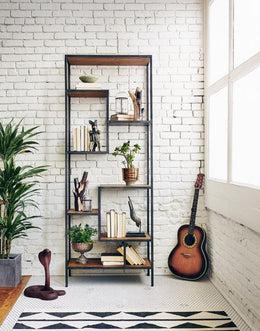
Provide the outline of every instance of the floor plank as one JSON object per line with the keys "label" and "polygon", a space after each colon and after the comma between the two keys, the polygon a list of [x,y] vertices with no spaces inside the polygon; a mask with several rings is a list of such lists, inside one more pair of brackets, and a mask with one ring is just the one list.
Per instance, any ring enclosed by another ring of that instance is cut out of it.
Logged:
{"label": "floor plank", "polygon": [[0,288],[0,326],[12,308],[18,298],[22,292],[24,288],[28,282],[31,276],[27,275],[29,276],[22,276],[22,280],[20,282],[16,287],[12,288],[8,287],[4,287]]}

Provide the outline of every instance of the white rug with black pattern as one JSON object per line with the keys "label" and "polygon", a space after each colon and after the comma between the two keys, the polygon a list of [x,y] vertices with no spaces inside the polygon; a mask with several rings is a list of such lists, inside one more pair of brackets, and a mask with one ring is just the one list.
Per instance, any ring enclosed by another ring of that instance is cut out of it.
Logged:
{"label": "white rug with black pattern", "polygon": [[19,317],[14,327],[14,330],[49,330],[85,329],[90,330],[104,329],[166,329],[187,331],[194,330],[216,330],[220,331],[229,330],[239,330],[226,313],[225,311],[184,311],[162,312],[156,312],[152,311],[146,312],[119,312],[23,312]]}

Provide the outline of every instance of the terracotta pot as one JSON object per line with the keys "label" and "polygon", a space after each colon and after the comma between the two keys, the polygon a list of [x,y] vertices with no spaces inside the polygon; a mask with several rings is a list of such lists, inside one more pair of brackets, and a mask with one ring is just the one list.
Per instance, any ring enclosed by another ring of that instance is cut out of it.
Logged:
{"label": "terracotta pot", "polygon": [[84,255],[84,253],[89,251],[93,248],[93,244],[83,243],[72,243],[72,247],[75,252],[78,252],[82,254],[75,260],[79,263],[82,264],[86,264],[88,260],[87,259]]}
{"label": "terracotta pot", "polygon": [[125,181],[127,186],[134,184],[138,179],[139,175],[139,169],[137,168],[123,168],[122,171],[123,180]]}

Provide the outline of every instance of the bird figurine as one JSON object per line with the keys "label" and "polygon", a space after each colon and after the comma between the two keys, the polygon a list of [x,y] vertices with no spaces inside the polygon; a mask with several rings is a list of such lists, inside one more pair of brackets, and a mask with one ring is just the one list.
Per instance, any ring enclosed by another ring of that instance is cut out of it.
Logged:
{"label": "bird figurine", "polygon": [[133,204],[129,196],[128,197],[129,200],[128,203],[130,210],[130,215],[131,219],[135,222],[137,227],[139,227],[139,232],[141,232],[141,218],[137,216],[135,210],[133,206]]}

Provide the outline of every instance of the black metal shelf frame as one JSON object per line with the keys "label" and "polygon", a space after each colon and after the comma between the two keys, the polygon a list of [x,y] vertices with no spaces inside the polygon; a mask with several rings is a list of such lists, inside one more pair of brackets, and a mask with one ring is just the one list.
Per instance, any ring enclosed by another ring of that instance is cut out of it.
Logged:
{"label": "black metal shelf frame", "polygon": [[[154,254],[153,231],[153,129],[152,78],[152,55],[72,55],[65,55],[65,212],[65,285],[68,286],[68,277],[71,276],[71,270],[76,269],[134,269],[134,268],[147,270],[147,275],[151,277],[151,286],[154,286]],[[115,241],[119,241],[118,239],[104,240],[101,236],[101,193],[105,190],[127,190],[129,189],[146,190],[147,218],[146,231],[149,235],[149,239],[132,238],[122,238],[121,242],[124,247],[124,252],[127,243],[132,241],[143,242],[147,245],[147,257],[150,264],[143,266],[132,266],[126,265],[126,260],[124,266],[112,267],[107,267],[95,265],[93,266],[70,266],[71,254],[71,248],[67,234],[68,230],[71,226],[71,217],[78,215],[98,215],[98,226],[99,240],[103,242]],[[100,185],[98,188],[98,209],[96,213],[73,212],[71,209],[71,159],[73,155],[96,154],[104,154],[109,153],[109,126],[145,126],[147,138],[146,149],[147,168],[146,183],[137,185],[129,186],[113,184],[109,185]],[[145,66],[146,70],[146,87],[147,91],[146,95],[147,115],[147,119],[143,121],[115,121],[109,120],[109,90],[79,90],[71,89],[70,76],[71,78],[71,66],[84,66],[82,65],[115,66]],[[84,151],[72,151],[70,146],[71,136],[71,98],[106,98],[106,150],[98,152]]]}

